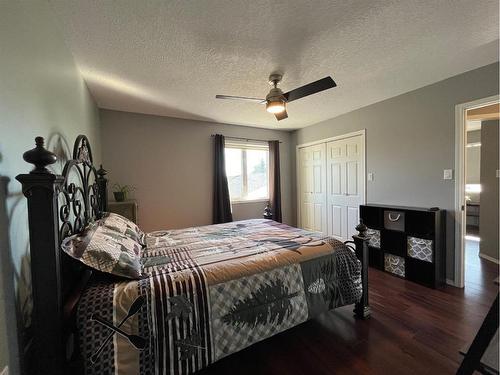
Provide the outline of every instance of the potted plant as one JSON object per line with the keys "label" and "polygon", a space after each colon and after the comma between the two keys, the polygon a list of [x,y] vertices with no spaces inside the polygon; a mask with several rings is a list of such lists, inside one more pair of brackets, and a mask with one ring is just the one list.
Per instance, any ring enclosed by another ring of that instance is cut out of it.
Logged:
{"label": "potted plant", "polygon": [[121,185],[117,183],[116,182],[113,186],[113,194],[116,202],[122,202],[126,200],[127,198],[127,194],[132,191],[136,189],[135,188],[129,185]]}

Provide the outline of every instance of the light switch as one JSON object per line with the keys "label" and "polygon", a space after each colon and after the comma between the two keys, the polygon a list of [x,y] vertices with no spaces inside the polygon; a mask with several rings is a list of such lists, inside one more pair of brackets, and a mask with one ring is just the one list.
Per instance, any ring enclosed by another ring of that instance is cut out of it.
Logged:
{"label": "light switch", "polygon": [[368,173],[368,181],[373,181],[374,179],[374,174],[372,173]]}
{"label": "light switch", "polygon": [[445,169],[443,173],[443,179],[446,180],[452,180],[453,178],[453,170],[451,169]]}
{"label": "light switch", "polygon": [[500,170],[496,170],[496,177],[499,178],[500,178]]}

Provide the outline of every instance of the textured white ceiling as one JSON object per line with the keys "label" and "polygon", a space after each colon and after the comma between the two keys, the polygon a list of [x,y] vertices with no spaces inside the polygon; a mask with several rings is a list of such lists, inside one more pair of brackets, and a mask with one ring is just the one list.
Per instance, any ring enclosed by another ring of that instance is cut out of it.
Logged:
{"label": "textured white ceiling", "polygon": [[[271,128],[291,129],[307,126],[347,112],[493,62],[498,61],[498,29],[499,25],[498,0],[364,0],[338,1],[217,0],[145,1],[51,0],[70,48],[85,79],[99,106],[103,108]],[[216,100],[216,94],[264,97],[269,89],[267,78],[272,71],[285,73],[281,88],[286,91],[331,74],[339,87],[289,104],[288,108],[289,118],[279,123],[258,104]]]}

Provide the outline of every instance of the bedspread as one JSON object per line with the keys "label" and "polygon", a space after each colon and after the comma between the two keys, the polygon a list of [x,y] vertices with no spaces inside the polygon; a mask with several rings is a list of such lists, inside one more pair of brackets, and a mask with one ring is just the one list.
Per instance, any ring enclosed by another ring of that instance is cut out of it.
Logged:
{"label": "bedspread", "polygon": [[230,354],[299,324],[330,309],[359,301],[362,292],[360,263],[352,251],[340,242],[324,235],[295,228],[269,220],[256,219],[216,225],[152,232],[146,236],[147,245],[141,257],[144,277],[139,280],[95,283],[86,289],[79,303],[77,319],[81,350],[86,374],[190,374]]}

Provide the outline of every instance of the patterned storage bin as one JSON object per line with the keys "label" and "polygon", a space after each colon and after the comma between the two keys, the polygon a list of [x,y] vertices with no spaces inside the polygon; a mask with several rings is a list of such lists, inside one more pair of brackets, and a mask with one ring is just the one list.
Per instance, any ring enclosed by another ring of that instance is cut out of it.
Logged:
{"label": "patterned storage bin", "polygon": [[433,241],[409,236],[407,238],[407,252],[410,257],[429,262],[433,262]]}
{"label": "patterned storage bin", "polygon": [[385,271],[398,275],[398,276],[405,277],[405,259],[402,257],[390,254],[384,254],[384,267]]}
{"label": "patterned storage bin", "polygon": [[368,229],[366,233],[370,238],[369,239],[368,245],[372,247],[379,248],[380,248],[380,231],[378,230],[372,229]]}

